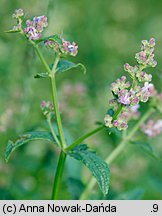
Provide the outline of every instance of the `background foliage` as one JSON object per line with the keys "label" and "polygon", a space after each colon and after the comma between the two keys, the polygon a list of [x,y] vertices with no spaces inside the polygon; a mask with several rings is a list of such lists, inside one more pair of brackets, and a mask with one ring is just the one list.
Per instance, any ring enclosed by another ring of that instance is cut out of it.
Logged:
{"label": "background foliage", "polygon": [[[50,99],[49,90],[49,85],[47,80],[32,78],[36,73],[44,71],[32,48],[17,34],[8,35],[3,32],[13,26],[11,15],[16,8],[23,8],[29,17],[36,15],[48,15],[49,21],[49,27],[45,34],[62,33],[65,39],[78,42],[79,52],[76,62],[83,62],[87,68],[88,74],[84,75],[75,69],[58,77],[60,104],[64,124],[69,143],[76,137],[93,128],[98,120],[102,121],[108,106],[108,100],[111,95],[109,90],[111,82],[124,73],[123,64],[127,62],[135,64],[134,55],[139,49],[140,41],[154,36],[157,41],[155,56],[159,63],[153,73],[153,80],[157,89],[161,91],[162,45],[162,2],[158,0],[138,0],[134,1],[126,0],[84,0],[80,1],[70,0],[51,0],[47,1],[37,0],[22,1],[18,0],[11,1],[0,0],[0,15],[1,19],[0,46],[0,148],[0,199],[49,199],[57,161],[57,149],[48,143],[36,142],[23,146],[15,152],[7,165],[4,160],[4,149],[9,138],[16,140],[19,134],[36,129],[44,129],[48,128],[39,107],[41,100]],[[161,162],[151,158],[132,145],[121,155],[111,167],[111,185],[108,199],[162,199],[162,173]],[[61,199],[77,199],[82,191],[89,177],[89,171],[75,161],[68,159],[62,190],[64,194],[60,194]],[[87,141],[104,159],[120,141],[120,137],[113,134],[109,135],[104,131]],[[156,138],[147,141],[154,145],[162,155],[161,135]],[[93,190],[91,199],[103,199],[101,193]],[[52,52],[42,48],[50,64],[52,59]],[[145,112],[143,107],[140,112]]]}

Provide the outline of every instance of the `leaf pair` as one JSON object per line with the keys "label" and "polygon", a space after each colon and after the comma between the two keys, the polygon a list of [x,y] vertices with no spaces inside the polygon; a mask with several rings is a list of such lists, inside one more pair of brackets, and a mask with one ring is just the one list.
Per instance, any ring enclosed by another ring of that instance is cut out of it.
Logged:
{"label": "leaf pair", "polygon": [[[103,194],[106,195],[108,192],[109,184],[110,172],[108,166],[105,161],[102,160],[94,151],[90,150],[86,144],[81,144],[76,147],[67,153],[69,156],[78,160],[84,164],[89,170],[96,179]],[[54,144],[56,144],[56,143],[51,133],[47,132],[28,132],[30,133],[26,133],[23,135],[14,143],[11,141],[8,142],[5,153],[5,160],[8,161],[13,151],[24,144],[25,144],[31,141],[40,140],[45,140],[50,142]]]}
{"label": "leaf pair", "polygon": [[[77,64],[67,60],[60,60],[58,63],[56,70],[56,73],[61,73],[69,70],[75,68],[79,68],[84,72],[82,73],[86,73],[86,69],[84,65],[80,63],[77,63]],[[48,73],[39,73],[34,76],[36,78],[47,78],[49,77]],[[52,63],[51,68],[52,70],[53,65]]]}

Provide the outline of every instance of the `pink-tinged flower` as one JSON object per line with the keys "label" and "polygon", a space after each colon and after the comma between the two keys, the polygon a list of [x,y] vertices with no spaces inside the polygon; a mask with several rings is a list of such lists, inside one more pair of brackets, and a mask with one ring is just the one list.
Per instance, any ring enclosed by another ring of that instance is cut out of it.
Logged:
{"label": "pink-tinged flower", "polygon": [[46,47],[52,49],[56,52],[58,53],[62,53],[62,46],[56,42],[52,40],[48,39],[47,41],[46,39],[44,43]]}
{"label": "pink-tinged flower", "polygon": [[138,105],[140,104],[137,104],[133,106],[129,106],[127,110],[123,112],[119,115],[119,118],[124,119],[126,121],[128,121],[132,119],[136,119],[140,116],[140,112],[138,110],[140,106]]}
{"label": "pink-tinged flower", "polygon": [[40,105],[40,106],[42,110],[44,115],[48,115],[50,113],[54,111],[53,104],[49,101],[42,101]]}
{"label": "pink-tinged flower", "polygon": [[154,59],[154,53],[155,39],[153,38],[152,37],[149,41],[145,40],[142,41],[141,50],[141,52],[137,53],[135,57],[136,58],[138,63],[142,65],[144,68],[149,67],[154,67],[158,64],[157,63]]}
{"label": "pink-tinged flower", "polygon": [[47,17],[43,15],[43,16],[34,17],[32,22],[34,27],[36,28],[38,32],[42,32],[44,28],[46,28],[48,26]]}
{"label": "pink-tinged flower", "polygon": [[136,77],[138,78],[139,82],[151,82],[152,78],[152,75],[151,74],[147,74],[147,73],[143,71],[138,71],[140,72],[136,73]]}
{"label": "pink-tinged flower", "polygon": [[131,88],[128,92],[128,90],[121,90],[118,95],[119,99],[118,97],[118,102],[125,105],[134,105],[138,104],[140,99],[139,98],[139,97],[136,92],[137,91],[133,91]]}
{"label": "pink-tinged flower", "polygon": [[140,100],[143,102],[147,102],[150,96],[152,96],[152,95],[154,92],[154,85],[151,83],[145,82],[143,88],[142,86],[140,93],[139,91]]}
{"label": "pink-tinged flower", "polygon": [[140,68],[136,65],[134,66],[130,66],[127,62],[125,65],[124,63],[124,70],[130,73],[131,75],[136,74],[139,69]]}
{"label": "pink-tinged flower", "polygon": [[129,105],[131,101],[130,94],[131,93],[126,90],[121,90],[119,94],[119,100],[118,98],[119,103],[126,105]]}
{"label": "pink-tinged flower", "polygon": [[112,83],[111,88],[112,92],[117,95],[118,95],[120,91],[126,89],[130,87],[130,82],[126,82],[126,78],[127,77],[123,76],[121,78],[116,80],[116,82]]}
{"label": "pink-tinged flower", "polygon": [[113,124],[116,128],[119,124],[118,120],[114,120]]}
{"label": "pink-tinged flower", "polygon": [[64,51],[67,55],[68,54],[72,56],[76,56],[78,52],[78,44],[77,46],[75,42],[70,43],[69,41],[65,41],[63,38],[63,45]]}
{"label": "pink-tinged flower", "polygon": [[154,47],[155,45],[155,39],[153,38],[152,37],[149,41],[150,47]]}
{"label": "pink-tinged flower", "polygon": [[11,16],[16,19],[16,25],[14,26],[13,27],[11,31],[14,31],[23,32],[22,27],[22,22],[23,22],[22,18],[24,15],[24,13],[22,9],[19,9],[15,10],[14,14]]}
{"label": "pink-tinged flower", "polygon": [[148,136],[150,137],[154,137],[158,135],[162,132],[162,120],[160,119],[158,120],[150,120],[145,124],[142,125],[141,128],[144,133]]}
{"label": "pink-tinged flower", "polygon": [[54,41],[49,39],[45,41],[45,46],[49,47],[47,48],[52,48],[54,51],[59,53],[60,54],[67,55],[76,56],[78,52],[78,44],[77,46],[75,42],[71,43],[68,41],[66,41],[60,37],[60,41],[61,39],[62,41],[61,43],[57,43],[57,41]]}
{"label": "pink-tinged flower", "polygon": [[29,40],[36,40],[40,39],[42,35],[41,36],[41,32],[40,34],[35,28],[31,26],[32,27],[28,27],[24,29],[24,32],[27,36]]}
{"label": "pink-tinged flower", "polygon": [[24,27],[24,32],[29,40],[37,40],[41,38],[42,36],[42,34],[41,34],[45,27],[46,28],[48,26],[47,17],[45,16],[37,16],[39,17],[34,17],[33,20],[27,20],[26,23],[27,27],[25,29]]}
{"label": "pink-tinged flower", "polygon": [[119,130],[126,130],[128,127],[127,120],[122,118],[119,116],[118,119],[114,120],[113,122],[113,126],[117,128]]}

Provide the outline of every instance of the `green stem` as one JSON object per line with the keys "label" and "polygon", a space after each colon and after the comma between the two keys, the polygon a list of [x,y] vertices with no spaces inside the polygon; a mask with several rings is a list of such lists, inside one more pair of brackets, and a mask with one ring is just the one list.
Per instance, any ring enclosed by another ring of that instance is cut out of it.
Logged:
{"label": "green stem", "polygon": [[66,159],[66,153],[65,153],[62,151],[61,151],[58,164],[57,167],[56,173],[55,176],[53,188],[52,195],[51,199],[53,200],[57,200],[59,197],[59,193],[61,185],[63,173],[65,161]]}
{"label": "green stem", "polygon": [[50,77],[51,86],[52,94],[52,99],[54,107],[56,118],[56,120],[58,128],[58,132],[60,137],[61,142],[61,146],[64,150],[66,147],[66,143],[63,130],[62,125],[60,114],[59,109],[58,103],[57,92],[56,86],[55,77],[54,78]]}
{"label": "green stem", "polygon": [[[122,140],[122,141],[114,150],[106,159],[105,161],[110,165],[120,154],[125,148],[128,142],[129,141],[130,141],[139,128],[148,118],[154,111],[155,110],[151,107],[142,117],[132,129],[129,133],[129,135],[125,137],[126,138]],[[87,199],[87,196],[88,198],[90,192],[96,184],[96,181],[94,177],[92,177],[87,186],[85,190],[82,194],[80,198],[82,200]]]}
{"label": "green stem", "polygon": [[115,120],[116,120],[116,119],[122,110],[123,106],[121,103],[118,108],[113,117],[112,122]]}
{"label": "green stem", "polygon": [[51,122],[51,118],[49,117],[47,117],[47,121],[50,129],[53,136],[53,137],[58,145],[60,147],[61,147],[60,142],[58,139],[56,134],[54,130]]}
{"label": "green stem", "polygon": [[50,79],[52,91],[52,99],[54,107],[56,118],[58,129],[58,130],[60,137],[61,143],[61,147],[64,148],[66,147],[66,143],[62,127],[62,124],[59,110],[57,94],[57,90],[56,85],[55,76],[57,65],[59,61],[59,56],[57,55],[55,59],[52,71],[51,70],[48,65],[45,59],[39,49],[38,45],[33,44],[34,47],[41,61],[48,73],[52,75],[51,77],[50,75]]}
{"label": "green stem", "polygon": [[[52,98],[56,119],[58,131],[60,138],[60,142],[59,142],[62,149],[65,149],[66,147],[66,143],[63,130],[60,114],[59,109],[57,94],[56,81],[55,75],[58,62],[59,62],[59,56],[56,56],[53,67],[52,72],[51,70],[42,54],[39,49],[38,45],[36,45],[32,43],[42,63],[50,76],[50,80],[52,93]],[[56,175],[55,176],[53,190],[52,199],[57,199],[59,193],[61,182],[62,177],[65,163],[66,157],[66,153],[65,153],[61,150],[60,156],[58,164],[56,171]],[[53,133],[52,131],[54,130],[51,130],[52,134]]]}
{"label": "green stem", "polygon": [[34,45],[33,43],[33,45],[35,49],[37,54],[41,61],[48,73],[49,75],[51,72],[51,71],[47,63],[39,49],[38,45]]}
{"label": "green stem", "polygon": [[56,54],[56,57],[53,65],[52,72],[51,73],[54,78],[56,72],[58,63],[60,58],[59,55]]}
{"label": "green stem", "polygon": [[73,143],[68,147],[64,150],[69,151],[75,147],[83,141],[94,134],[100,131],[106,127],[103,125],[95,129],[84,135],[79,138]]}

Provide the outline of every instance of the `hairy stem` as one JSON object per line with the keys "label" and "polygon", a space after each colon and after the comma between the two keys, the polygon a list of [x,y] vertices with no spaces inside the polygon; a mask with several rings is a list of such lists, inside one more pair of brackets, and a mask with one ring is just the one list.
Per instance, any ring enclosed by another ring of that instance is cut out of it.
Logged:
{"label": "hairy stem", "polygon": [[[129,133],[122,141],[113,151],[106,159],[105,161],[110,165],[121,153],[125,148],[126,147],[128,142],[132,139],[134,135],[142,124],[143,124],[154,111],[155,110],[151,107],[142,117],[136,124]],[[80,197],[81,200],[87,199],[91,191],[96,184],[96,181],[94,177],[92,177],[88,184],[86,188]]]}
{"label": "hairy stem", "polygon": [[59,193],[61,185],[62,178],[63,174],[64,168],[66,157],[66,152],[65,154],[62,150],[60,154],[59,160],[56,171],[54,184],[53,187],[52,195],[51,199],[53,200],[57,200],[59,197]]}

